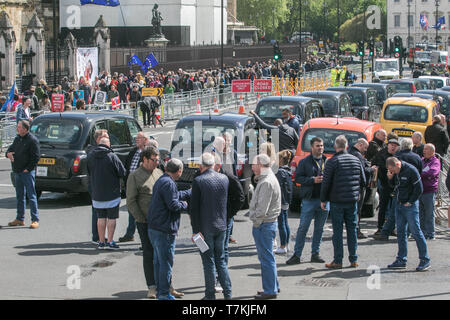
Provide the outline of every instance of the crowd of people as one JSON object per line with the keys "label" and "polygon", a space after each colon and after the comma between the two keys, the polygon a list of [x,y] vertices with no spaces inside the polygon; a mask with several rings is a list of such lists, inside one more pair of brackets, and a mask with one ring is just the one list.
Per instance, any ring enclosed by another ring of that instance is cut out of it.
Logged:
{"label": "crowd of people", "polygon": [[[252,232],[260,264],[263,290],[256,293],[255,299],[275,299],[280,291],[275,255],[289,253],[290,228],[288,221],[289,206],[292,201],[293,183],[300,183],[301,217],[292,254],[285,263],[291,265],[300,264],[309,226],[314,218],[314,227],[310,262],[326,263],[319,253],[325,224],[329,215],[332,221],[334,258],[324,266],[330,269],[342,269],[344,256],[343,243],[344,222],[346,228],[350,267],[358,267],[357,240],[367,236],[360,230],[359,223],[365,190],[372,185],[377,185],[380,201],[378,217],[378,229],[374,235],[376,240],[385,241],[391,236],[397,237],[398,251],[394,262],[387,267],[393,269],[406,269],[408,236],[416,241],[420,260],[416,271],[424,271],[431,268],[427,242],[435,239],[435,202],[441,166],[440,157],[447,153],[449,138],[438,114],[432,126],[427,127],[424,137],[418,132],[400,142],[395,134],[379,129],[370,142],[361,137],[353,146],[349,146],[345,136],[338,136],[334,142],[335,155],[329,159],[325,158],[323,140],[318,137],[311,139],[311,154],[299,162],[293,178],[289,165],[293,150],[286,149],[276,153],[274,143],[264,142],[260,147],[260,153],[251,161],[254,177],[248,216],[253,225]],[[94,133],[96,144],[88,147],[87,163],[92,204],[92,240],[99,250],[117,250],[120,246],[113,240],[121,199],[121,178],[126,182],[126,198],[129,215],[129,224],[125,235],[119,242],[130,241],[137,228],[143,251],[143,266],[148,292],[148,298],[170,300],[183,296],[172,285],[172,272],[177,234],[180,228],[180,215],[184,210],[189,213],[193,240],[203,242],[203,248],[200,252],[205,278],[205,300],[213,300],[220,291],[226,300],[232,298],[232,286],[228,269],[230,236],[233,228],[233,218],[241,208],[246,196],[236,174],[236,153],[231,147],[232,138],[227,133],[215,138],[212,148],[201,156],[200,170],[189,190],[179,191],[176,182],[183,174],[183,161],[173,158],[163,166],[159,160],[158,142],[139,131],[135,147],[123,164],[111,148],[107,130],[101,129]],[[20,120],[17,127],[18,135],[6,153],[13,166],[17,199],[17,217],[8,226],[24,226],[25,196],[29,198],[32,221],[31,228],[39,228],[38,204],[34,186],[35,169],[39,158],[39,142],[29,131],[30,123],[26,120]],[[277,230],[280,238],[280,247],[276,245]],[[446,182],[450,189],[450,177]]]}

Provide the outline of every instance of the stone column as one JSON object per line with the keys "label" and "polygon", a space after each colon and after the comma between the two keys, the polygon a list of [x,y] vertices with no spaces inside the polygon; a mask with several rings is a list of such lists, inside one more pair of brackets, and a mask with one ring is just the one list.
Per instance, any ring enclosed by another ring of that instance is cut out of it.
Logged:
{"label": "stone column", "polygon": [[68,61],[69,75],[69,79],[75,79],[77,75],[77,46],[77,42],[72,33],[70,32],[69,32],[65,40],[65,47],[67,48],[68,52]]}
{"label": "stone column", "polygon": [[32,50],[35,54],[32,58],[32,68],[31,72],[36,75],[36,80],[45,79],[45,68],[46,64],[45,55],[45,47],[44,28],[37,15],[35,12],[27,27],[25,38],[25,43],[26,51],[29,52]]}
{"label": "stone column", "polygon": [[100,17],[96,24],[94,28],[94,42],[99,49],[99,63],[98,61],[99,69],[99,75],[103,71],[111,72],[110,57],[110,34],[109,27],[108,29],[102,15]]}
{"label": "stone column", "polygon": [[16,76],[15,69],[15,61],[16,39],[15,33],[14,31],[8,15],[4,10],[0,14],[0,52],[6,55],[4,59],[0,59],[1,69],[1,76],[5,76],[5,81],[3,81],[1,86],[2,90],[6,90],[10,88],[13,84]]}

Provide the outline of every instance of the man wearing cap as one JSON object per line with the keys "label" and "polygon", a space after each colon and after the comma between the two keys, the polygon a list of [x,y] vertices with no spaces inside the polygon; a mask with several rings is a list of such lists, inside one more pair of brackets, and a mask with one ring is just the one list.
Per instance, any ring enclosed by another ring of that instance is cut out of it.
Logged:
{"label": "man wearing cap", "polygon": [[394,209],[392,206],[392,196],[393,189],[388,183],[386,162],[387,158],[394,156],[398,152],[400,145],[397,139],[389,139],[387,147],[380,151],[375,157],[372,162],[378,169],[378,191],[380,196],[380,200],[378,216],[378,222],[377,231],[374,235],[380,235],[388,213],[389,214]]}

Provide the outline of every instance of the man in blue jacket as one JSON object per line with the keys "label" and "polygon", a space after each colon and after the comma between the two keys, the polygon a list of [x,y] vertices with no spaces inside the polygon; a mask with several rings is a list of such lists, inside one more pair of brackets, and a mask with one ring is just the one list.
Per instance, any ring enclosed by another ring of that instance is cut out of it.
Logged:
{"label": "man in blue jacket", "polygon": [[[430,259],[428,255],[426,240],[420,228],[419,213],[419,198],[423,191],[423,187],[420,175],[414,166],[395,157],[391,157],[386,160],[386,165],[388,169],[388,180],[397,182],[397,197],[396,214],[397,230],[398,252],[396,260],[387,267],[391,269],[405,269],[407,260],[407,248],[408,244],[407,235],[408,228],[416,242],[419,253],[420,264],[415,271],[424,271],[430,268]],[[394,180],[395,175],[397,179]]]}
{"label": "man in blue jacket", "polygon": [[298,135],[300,135],[300,123],[298,119],[294,114],[293,116],[292,110],[288,108],[285,108],[282,112],[282,116],[284,123],[288,125],[293,128]]}
{"label": "man in blue jacket", "polygon": [[231,287],[231,282],[228,271],[224,250],[227,226],[227,205],[229,181],[226,176],[213,170],[215,162],[214,156],[210,153],[204,153],[201,158],[200,175],[194,179],[192,186],[191,209],[191,223],[193,231],[193,236],[200,233],[209,248],[206,252],[200,253],[203,265],[205,282],[205,295],[204,300],[215,300],[215,271],[217,270],[218,278],[223,290],[225,299],[231,299],[232,294]]}
{"label": "man in blue jacket", "polygon": [[333,235],[334,259],[331,263],[324,265],[328,268],[333,269],[341,269],[343,257],[343,226],[344,220],[347,231],[347,241],[348,245],[350,266],[355,268],[358,267],[356,249],[357,251],[357,205],[360,195],[360,189],[366,185],[366,180],[363,168],[358,158],[348,153],[347,150],[348,142],[344,135],[336,137],[334,146],[336,153],[332,158],[328,160],[325,169],[322,183],[320,196],[322,209],[325,210],[327,202],[330,202],[330,214],[332,218]]}
{"label": "man in blue jacket", "polygon": [[[98,249],[119,249],[119,247],[113,240],[116,225],[116,221],[119,217],[119,210],[121,199],[121,178],[126,177],[126,170],[121,161],[110,147],[110,141],[108,137],[104,137],[99,140],[99,145],[89,152],[87,158],[87,166],[91,191],[92,203],[98,218],[97,222],[99,238]],[[108,238],[109,242],[105,244],[105,239],[106,227],[108,230]]]}
{"label": "man in blue jacket", "polygon": [[295,182],[300,184],[300,197],[302,200],[302,206],[300,223],[298,228],[294,251],[294,255],[285,263],[289,265],[299,264],[303,249],[305,244],[306,236],[313,217],[315,221],[312,243],[312,251],[311,262],[320,263],[326,262],[319,256],[320,246],[322,239],[323,229],[328,216],[328,207],[322,211],[320,200],[320,194],[324,171],[327,158],[323,155],[324,149],[323,139],[315,137],[311,140],[311,154],[307,157],[301,160],[296,170],[295,177]]}
{"label": "man in blue jacket", "polygon": [[178,232],[180,223],[180,214],[182,210],[187,210],[187,202],[191,194],[191,190],[183,191],[179,191],[175,182],[181,177],[183,169],[183,163],[178,159],[172,159],[167,163],[165,174],[158,179],[153,188],[153,194],[151,203],[147,213],[148,231],[150,240],[154,250],[155,280],[157,288],[157,298],[160,300],[175,300],[174,296],[170,294],[170,286],[174,255],[175,251],[175,238]]}

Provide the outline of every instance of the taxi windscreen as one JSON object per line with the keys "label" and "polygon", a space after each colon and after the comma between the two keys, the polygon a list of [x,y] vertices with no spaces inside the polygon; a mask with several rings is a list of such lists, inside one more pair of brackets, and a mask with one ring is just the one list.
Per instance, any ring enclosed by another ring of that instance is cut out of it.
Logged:
{"label": "taxi windscreen", "polygon": [[30,131],[41,143],[62,144],[73,144],[77,143],[80,139],[82,129],[79,121],[63,119],[48,119],[44,120],[37,120],[33,122]]}
{"label": "taxi windscreen", "polygon": [[347,138],[349,147],[353,146],[359,138],[367,139],[364,133],[355,131],[334,129],[320,128],[315,128],[313,129],[308,129],[303,136],[302,141],[302,150],[305,152],[311,152],[311,146],[310,141],[315,137],[321,138],[324,142],[324,153],[329,154],[335,154],[334,144],[335,140],[338,136],[343,135]]}
{"label": "taxi windscreen", "polygon": [[297,110],[296,106],[291,103],[285,103],[269,102],[265,102],[258,105],[256,111],[255,111],[258,116],[262,118],[266,118],[281,119],[282,117],[282,111],[285,109],[290,109],[293,114],[297,114]]}
{"label": "taxi windscreen", "polygon": [[425,107],[410,105],[397,105],[393,104],[387,106],[385,110],[384,115],[385,120],[404,122],[414,122],[423,123],[427,122],[428,118],[428,111]]}

